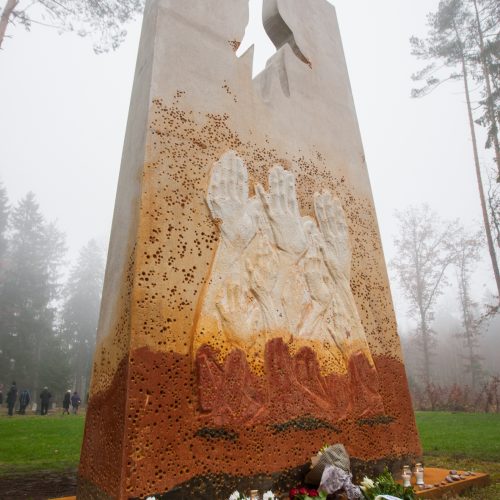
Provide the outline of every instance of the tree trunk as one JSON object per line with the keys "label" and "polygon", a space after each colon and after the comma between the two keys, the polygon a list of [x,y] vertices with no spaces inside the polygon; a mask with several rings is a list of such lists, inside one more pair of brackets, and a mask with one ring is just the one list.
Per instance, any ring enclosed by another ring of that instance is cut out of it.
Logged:
{"label": "tree trunk", "polygon": [[0,20],[0,50],[2,45],[10,18],[13,12],[19,1],[20,0],[8,0],[3,10]]}
{"label": "tree trunk", "polygon": [[424,381],[427,388],[431,382],[430,353],[429,338],[429,334],[426,319],[421,309],[421,318],[422,340],[422,347],[424,366]]}
{"label": "tree trunk", "polygon": [[476,174],[481,204],[483,218],[489,251],[495,278],[497,289],[498,300],[500,300],[500,274],[493,241],[486,203],[478,153],[477,142],[475,131],[470,95],[468,79],[468,74],[463,47],[458,31],[455,27],[456,36],[461,50],[461,58],[464,84],[467,107],[473,150]]}
{"label": "tree trunk", "polygon": [[477,3],[477,0],[473,0],[477,25],[480,50],[480,57],[483,74],[485,82],[485,86],[487,98],[486,104],[487,108],[487,112],[493,131],[492,139],[493,141],[495,153],[495,158],[497,166],[497,182],[500,182],[500,148],[498,136],[498,127],[497,118],[493,104],[491,84],[490,74],[485,55],[484,39],[481,24]]}
{"label": "tree trunk", "polygon": [[465,269],[466,265],[464,253],[466,252],[462,250],[462,254],[458,264],[459,268],[458,273],[459,296],[462,309],[462,315],[464,331],[463,335],[465,342],[465,346],[468,351],[468,357],[469,367],[471,374],[471,385],[473,390],[475,390],[477,384],[476,375],[475,358],[474,341],[473,337],[474,333],[472,322],[472,311],[470,310],[469,293],[469,284]]}

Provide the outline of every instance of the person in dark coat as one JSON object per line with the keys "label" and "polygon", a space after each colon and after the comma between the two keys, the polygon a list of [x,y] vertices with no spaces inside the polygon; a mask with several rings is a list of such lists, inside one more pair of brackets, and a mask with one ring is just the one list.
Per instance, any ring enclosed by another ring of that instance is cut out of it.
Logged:
{"label": "person in dark coat", "polygon": [[8,413],[9,417],[13,415],[13,411],[17,397],[17,389],[16,382],[14,381],[7,394]]}
{"label": "person in dark coat", "polygon": [[29,390],[24,389],[20,394],[19,398],[20,408],[20,414],[25,415],[25,411],[30,401],[30,395],[28,391]]}
{"label": "person in dark coat", "polygon": [[71,397],[71,402],[74,414],[77,414],[78,410],[79,407],[81,403],[81,399],[76,390]]}
{"label": "person in dark coat", "polygon": [[65,413],[69,415],[69,411],[71,396],[71,391],[69,390],[65,393],[63,401],[63,416]]}
{"label": "person in dark coat", "polygon": [[41,415],[47,415],[49,407],[50,397],[51,399],[51,394],[48,390],[48,387],[44,387],[44,388],[40,395],[41,401]]}

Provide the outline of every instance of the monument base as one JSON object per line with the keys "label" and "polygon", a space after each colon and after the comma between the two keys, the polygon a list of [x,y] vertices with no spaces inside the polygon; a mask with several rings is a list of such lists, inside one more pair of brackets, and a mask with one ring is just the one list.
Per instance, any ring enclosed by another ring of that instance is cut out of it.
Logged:
{"label": "monument base", "polygon": [[[183,500],[191,497],[200,500],[225,500],[234,490],[245,491],[256,489],[263,491],[272,490],[276,492],[283,492],[283,498],[288,498],[288,493],[290,489],[302,483],[310,468],[310,461],[305,464],[269,474],[262,473],[251,476],[242,477],[226,473],[201,475],[181,484],[166,492],[150,493],[158,500]],[[354,481],[359,483],[365,476],[374,477],[380,474],[387,466],[394,474],[400,471],[405,463],[411,463],[415,461],[415,456],[407,456],[375,461],[363,461],[351,456],[351,464]],[[112,500],[110,496],[81,475],[78,479],[78,499],[87,500]],[[135,496],[130,494],[129,499],[140,500]]]}
{"label": "monument base", "polygon": [[[449,469],[429,468],[425,468],[425,475],[426,484],[439,484],[439,486],[424,490],[420,490],[415,484],[415,477],[412,482],[417,497],[428,499],[437,499],[456,495],[472,488],[480,488],[488,486],[491,482],[488,474],[478,472],[473,476],[452,483],[442,484],[446,479],[449,474]],[[211,483],[194,479],[190,485],[197,494],[196,498],[203,499],[214,499],[214,491],[206,487]],[[248,489],[258,488],[257,483],[262,487],[259,489],[271,489],[273,481],[277,478],[266,477],[263,475],[253,478],[248,478]],[[224,489],[233,490],[239,485],[241,491],[241,479],[223,475],[210,478],[216,483],[226,482],[225,486],[233,480],[238,479],[229,489],[223,486],[219,484],[216,490],[219,491]],[[291,479],[291,475],[297,480],[288,484],[287,489],[294,486],[301,481],[297,476],[304,476],[308,469],[308,465],[304,465],[302,468],[298,468],[283,475],[283,479]],[[163,499],[174,500],[186,498],[184,488],[178,488],[167,493],[154,495],[158,500]],[[109,497],[103,493],[96,495],[96,490],[90,498],[103,499],[108,499]],[[55,500],[76,500],[76,497],[68,497],[61,499],[52,499]],[[288,498],[288,493],[284,493],[282,498]],[[89,490],[84,487],[85,493]],[[463,470],[457,473],[462,474]],[[266,486],[266,479],[269,481]],[[296,474],[289,474],[293,472]]]}

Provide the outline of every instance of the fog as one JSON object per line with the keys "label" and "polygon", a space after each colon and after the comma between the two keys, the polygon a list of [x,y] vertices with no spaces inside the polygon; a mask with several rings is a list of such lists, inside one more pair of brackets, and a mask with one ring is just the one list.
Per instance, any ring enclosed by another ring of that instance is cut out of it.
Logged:
{"label": "fog", "polygon": [[[54,220],[66,234],[70,260],[74,260],[80,247],[93,237],[107,246],[140,31],[140,19],[127,26],[128,38],[117,51],[95,56],[89,40],[70,34],[59,35],[56,30],[35,25],[29,33],[20,28],[11,30],[0,54],[0,176],[13,205],[29,191],[34,192],[47,219]],[[460,220],[467,228],[480,228],[481,216],[465,104],[460,82],[442,86],[428,97],[416,100],[409,97],[412,86],[410,75],[423,66],[410,54],[409,37],[414,34],[424,36],[426,32],[426,14],[437,8],[438,0],[387,0],[380,2],[365,0],[332,0],[336,7],[373,190],[386,260],[390,261],[394,253],[393,239],[398,230],[393,211],[427,202],[441,217]],[[261,0],[251,0],[251,18],[242,50],[252,43],[256,45],[254,72],[258,73],[274,50],[259,21]],[[495,290],[488,254],[484,252],[474,276],[473,291],[476,300],[481,301],[487,292]],[[401,332],[406,334],[414,324],[406,317],[407,305],[394,282],[392,288]],[[456,292],[451,287],[441,299],[437,309],[457,320]],[[490,154],[481,149],[483,166],[490,165]]]}

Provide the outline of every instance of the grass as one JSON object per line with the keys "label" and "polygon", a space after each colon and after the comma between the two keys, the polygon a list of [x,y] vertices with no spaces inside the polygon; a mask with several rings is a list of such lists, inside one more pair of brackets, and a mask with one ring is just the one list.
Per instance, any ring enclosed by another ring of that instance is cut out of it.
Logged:
{"label": "grass", "polygon": [[485,414],[438,412],[416,412],[416,418],[422,444],[427,455],[446,455],[458,458],[473,458],[485,461],[500,462],[500,414]]}
{"label": "grass", "polygon": [[466,493],[467,496],[460,497],[461,500],[500,500],[500,414],[486,414],[435,412],[416,412],[416,419],[424,452],[424,462],[426,466],[443,468],[447,469],[474,470],[489,473],[492,483],[489,487]]}
{"label": "grass", "polygon": [[[469,493],[460,500],[500,500],[500,415],[439,412],[416,412],[416,418],[425,455],[424,462],[426,466],[482,471],[490,474],[493,484],[489,487]],[[60,471],[77,468],[83,434],[84,416],[58,416],[30,416],[0,417],[0,475],[48,471]]]}
{"label": "grass", "polygon": [[84,421],[84,416],[80,415],[52,416],[27,416],[0,417],[0,475],[12,473],[26,473],[44,470],[59,471],[75,468],[78,464],[83,433]]}

